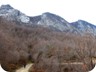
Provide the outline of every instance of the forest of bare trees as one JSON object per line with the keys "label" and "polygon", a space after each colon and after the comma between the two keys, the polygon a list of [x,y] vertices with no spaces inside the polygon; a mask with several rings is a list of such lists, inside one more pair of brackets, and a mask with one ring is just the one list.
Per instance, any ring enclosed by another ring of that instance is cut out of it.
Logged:
{"label": "forest of bare trees", "polygon": [[47,28],[45,28],[41,26],[29,26],[18,24],[15,22],[11,22],[4,19],[0,18],[0,63],[3,69],[10,72],[14,71],[20,67],[24,66],[25,67],[27,63],[33,63],[32,67],[29,70],[29,72],[87,72],[92,69],[94,68],[94,63],[92,62],[92,58],[96,58],[96,52],[95,54],[96,48],[96,37],[92,35],[87,33],[83,35],[79,35],[70,33],[59,32],[53,31]]}

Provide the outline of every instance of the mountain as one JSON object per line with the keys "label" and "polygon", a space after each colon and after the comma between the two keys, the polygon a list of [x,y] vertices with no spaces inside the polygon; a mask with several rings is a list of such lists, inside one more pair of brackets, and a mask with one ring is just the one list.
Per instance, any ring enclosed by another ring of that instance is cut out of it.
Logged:
{"label": "mountain", "polygon": [[36,24],[41,25],[45,27],[51,27],[56,28],[61,31],[68,30],[72,29],[71,28],[71,27],[67,21],[60,17],[54,14],[53,14],[46,12],[47,13],[43,13],[41,16],[41,20],[37,22],[39,23]]}
{"label": "mountain", "polygon": [[21,22],[25,23],[29,23],[30,19],[29,17],[19,11],[20,10],[15,9],[9,5],[2,5],[0,8],[0,16],[6,18],[8,20]]}
{"label": "mountain", "polygon": [[90,23],[83,20],[79,20],[70,24],[75,27],[77,29],[82,33],[84,34],[85,33],[89,33],[95,35],[96,35],[96,26]]}
{"label": "mountain", "polygon": [[45,27],[49,27],[47,28],[51,29],[55,31],[68,32],[79,34],[90,33],[96,35],[96,26],[94,26],[94,25],[82,20],[79,20],[75,22],[70,23],[61,17],[55,14],[54,14],[47,12],[44,13],[40,15],[32,17],[30,16],[28,16],[25,14],[16,9],[15,9],[9,5],[8,4],[6,5],[2,5],[0,8],[0,17],[6,18],[7,20],[17,22],[17,24],[21,24],[32,25],[39,25]]}

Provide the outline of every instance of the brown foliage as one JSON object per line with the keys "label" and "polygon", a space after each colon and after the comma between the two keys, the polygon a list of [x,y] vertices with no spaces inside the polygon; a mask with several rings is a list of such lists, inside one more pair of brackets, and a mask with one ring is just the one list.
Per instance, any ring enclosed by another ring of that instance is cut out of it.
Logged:
{"label": "brown foliage", "polygon": [[[35,26],[19,25],[14,22],[10,22],[5,20],[1,18],[0,19],[0,62],[3,68],[8,71],[12,71],[20,67],[20,66],[24,66],[29,62],[34,62],[34,64],[32,68],[30,68],[30,72],[66,72],[80,72],[82,68],[82,72],[86,70],[87,71],[93,68],[94,67],[92,61],[92,57],[96,57],[95,50],[96,52],[96,47],[95,43],[96,43],[95,37],[94,37],[89,34],[83,35],[84,36],[78,35],[77,35],[69,33],[69,34],[62,32],[57,32],[47,29],[49,28],[44,28],[40,26]],[[82,62],[85,64],[83,65],[70,66],[70,62]],[[62,63],[69,63],[67,67],[67,65],[62,65]]]}

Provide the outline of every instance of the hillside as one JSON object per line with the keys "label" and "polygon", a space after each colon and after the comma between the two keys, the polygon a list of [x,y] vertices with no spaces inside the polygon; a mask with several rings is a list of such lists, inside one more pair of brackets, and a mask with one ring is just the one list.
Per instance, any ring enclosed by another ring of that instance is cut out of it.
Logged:
{"label": "hillside", "polygon": [[[19,11],[15,9],[9,5],[2,5],[0,9],[0,61],[1,67],[5,70],[10,72],[14,72],[15,71],[21,67],[27,67],[25,66],[30,63],[34,64],[30,67],[29,72],[82,72],[87,72],[93,68],[94,68],[94,65],[92,61],[92,58],[96,58],[96,44],[95,29],[96,27],[93,25],[85,21],[83,21],[81,20],[76,22],[70,23],[65,20],[59,16],[48,12],[41,14],[43,15],[33,17],[27,16]],[[70,65],[76,62],[81,63],[83,64],[77,65],[79,64],[72,65]]]}

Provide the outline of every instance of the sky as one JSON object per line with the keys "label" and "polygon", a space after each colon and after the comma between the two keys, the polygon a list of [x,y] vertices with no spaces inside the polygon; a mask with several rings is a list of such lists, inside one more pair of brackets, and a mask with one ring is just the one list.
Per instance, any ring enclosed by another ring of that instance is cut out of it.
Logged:
{"label": "sky", "polygon": [[58,15],[62,17],[69,22],[73,22],[79,20],[79,19],[83,20],[88,21],[88,22],[96,25],[96,0],[0,0],[0,5],[5,4],[9,4],[16,9],[17,9],[29,16],[34,16],[39,15],[45,12],[50,12]]}

